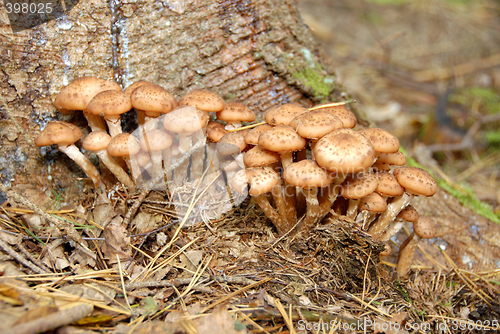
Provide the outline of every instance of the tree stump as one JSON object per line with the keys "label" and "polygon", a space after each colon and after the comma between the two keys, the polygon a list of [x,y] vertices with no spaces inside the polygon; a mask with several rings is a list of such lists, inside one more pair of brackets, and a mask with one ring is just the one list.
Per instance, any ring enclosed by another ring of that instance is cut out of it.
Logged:
{"label": "tree stump", "polygon": [[179,97],[193,89],[206,88],[222,95],[226,101],[242,101],[259,113],[275,105],[294,101],[307,107],[317,102],[338,100],[341,93],[331,69],[322,56],[321,49],[301,20],[294,2],[290,0],[226,1],[193,0],[149,1],[144,0],[131,3],[115,0],[108,2],[102,0],[82,1],[75,4],[73,0],[67,11],[57,18],[29,29],[13,32],[5,7],[0,7],[0,113],[0,167],[1,181],[6,185],[29,184],[37,188],[65,191],[79,191],[83,183],[74,181],[76,175],[84,176],[73,163],[52,148],[40,149],[34,146],[33,140],[48,122],[55,119],[71,121],[85,129],[87,123],[77,111],[64,116],[58,113],[52,103],[57,93],[75,78],[86,75],[115,80],[125,87],[137,80],[147,80],[157,83]]}

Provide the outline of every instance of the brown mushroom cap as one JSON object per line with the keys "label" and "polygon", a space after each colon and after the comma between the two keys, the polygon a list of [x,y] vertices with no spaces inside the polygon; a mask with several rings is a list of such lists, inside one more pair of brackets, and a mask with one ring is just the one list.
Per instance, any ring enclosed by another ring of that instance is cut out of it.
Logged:
{"label": "brown mushroom cap", "polygon": [[437,225],[435,219],[430,217],[424,216],[420,216],[417,221],[413,223],[413,226],[415,234],[422,238],[426,239],[430,239],[435,237],[437,233]]}
{"label": "brown mushroom cap", "polygon": [[192,106],[200,110],[207,112],[216,112],[220,111],[224,109],[225,103],[223,99],[217,94],[205,89],[198,89],[190,92],[184,96],[179,100],[179,105],[185,105]]}
{"label": "brown mushroom cap", "polygon": [[253,196],[264,194],[272,190],[275,186],[279,184],[280,176],[270,167],[261,167],[257,168],[250,168],[246,169],[246,174],[248,181],[250,185],[249,194]]}
{"label": "brown mushroom cap", "polygon": [[301,161],[293,163],[287,166],[283,174],[285,181],[294,186],[304,188],[310,188],[323,187],[327,186],[333,182],[333,179],[330,173],[328,173],[325,169],[320,167],[315,161],[309,160],[301,160]]}
{"label": "brown mushroom cap", "polygon": [[217,122],[211,121],[209,121],[207,125],[207,136],[210,140],[214,142],[218,142],[224,135],[228,133],[223,124]]}
{"label": "brown mushroom cap", "polygon": [[292,127],[284,125],[278,125],[268,130],[263,132],[259,137],[258,144],[262,147],[271,151],[278,152],[288,152],[301,150],[305,147],[306,143],[305,139],[298,135],[296,131]]}
{"label": "brown mushroom cap", "polygon": [[411,222],[415,222],[418,220],[419,216],[418,211],[410,205],[409,205],[399,213],[397,217],[398,219],[402,219]]}
{"label": "brown mushroom cap", "polygon": [[56,144],[60,146],[67,146],[73,144],[81,138],[83,134],[81,130],[76,126],[70,123],[65,122],[61,121],[55,121],[53,122],[49,122],[44,129],[38,136],[35,140],[35,145],[39,147],[47,146]]}
{"label": "brown mushroom cap", "polygon": [[243,161],[247,167],[259,167],[268,165],[279,161],[280,157],[278,153],[267,150],[259,146],[255,146],[244,154]]}
{"label": "brown mushroom cap", "polygon": [[130,96],[132,106],[138,110],[144,111],[146,115],[154,117],[161,113],[166,114],[173,110],[178,104],[178,103],[175,97],[161,86],[154,84],[145,84],[134,89]]}
{"label": "brown mushroom cap", "polygon": [[394,175],[384,172],[380,172],[376,174],[378,181],[378,185],[376,191],[381,194],[392,197],[401,195],[404,193],[404,189],[399,183]]}
{"label": "brown mushroom cap", "polygon": [[369,139],[372,143],[374,147],[377,152],[390,153],[394,153],[398,151],[400,146],[399,140],[394,136],[388,132],[382,129],[378,128],[368,128],[370,129],[365,129],[358,131],[363,135]]}
{"label": "brown mushroom cap", "polygon": [[427,196],[432,196],[436,193],[438,188],[436,182],[428,172],[420,168],[416,167],[400,167],[395,169],[393,173],[396,177],[399,183],[404,187],[406,192],[417,195],[421,194]]}
{"label": "brown mushroom cap", "polygon": [[134,154],[134,158],[138,165],[142,167],[147,165],[150,161],[151,163],[151,158],[149,153],[142,151],[141,151],[135,155]]}
{"label": "brown mushroom cap", "polygon": [[233,188],[233,189],[239,193],[245,193],[243,192],[247,189],[248,181],[245,169],[241,169],[234,174],[231,180],[231,184]]}
{"label": "brown mushroom cap", "polygon": [[309,112],[307,111],[309,110],[296,104],[286,104],[270,109],[265,115],[265,119],[267,123],[274,125],[290,125],[290,122],[297,116],[303,113]]}
{"label": "brown mushroom cap", "polygon": [[106,149],[108,145],[111,140],[112,139],[110,135],[103,131],[94,131],[85,137],[85,138],[82,143],[82,147],[86,150],[95,152]]}
{"label": "brown mushroom cap", "polygon": [[258,145],[258,139],[261,133],[268,130],[272,128],[270,125],[266,124],[262,124],[250,130],[246,136],[245,135],[245,140],[247,144],[252,145]]}
{"label": "brown mushroom cap", "polygon": [[256,115],[249,107],[242,103],[236,102],[230,102],[225,104],[225,106],[223,110],[216,112],[217,119],[222,120],[229,123],[236,122],[240,122],[244,121],[247,122],[251,122],[256,119]]}
{"label": "brown mushroom cap", "polygon": [[313,139],[318,139],[331,132],[334,130],[344,127],[342,121],[336,116],[330,113],[325,112],[321,111],[312,111],[303,113],[294,118],[290,123],[290,126],[296,130],[298,134],[304,138]]}
{"label": "brown mushroom cap", "polygon": [[[341,119],[342,122],[346,128],[353,128],[355,127],[357,123],[356,116],[349,110],[344,106],[342,105],[340,106],[332,106],[319,109],[315,110],[326,112],[333,114]],[[320,107],[323,105],[319,104],[321,105],[314,106],[316,107]]]}
{"label": "brown mushroom cap", "polygon": [[225,156],[233,154],[237,154],[243,151],[246,147],[246,143],[244,137],[241,133],[237,132],[230,132],[225,135],[217,142],[216,149],[221,155]]}
{"label": "brown mushroom cap", "polygon": [[406,158],[402,152],[398,151],[394,153],[385,153],[381,152],[378,157],[377,162],[384,163],[392,165],[403,166],[406,164]]}
{"label": "brown mushroom cap", "polygon": [[354,173],[367,170],[373,163],[375,159],[375,151],[372,144],[368,139],[352,129],[338,129],[322,137],[316,144],[313,149],[316,160],[319,165],[326,168],[331,171],[342,173]]}
{"label": "brown mushroom cap", "polygon": [[341,191],[341,195],[346,198],[351,199],[359,199],[367,196],[373,193],[376,189],[378,184],[378,180],[375,174],[369,173],[359,173],[352,176],[348,176],[342,185]]}
{"label": "brown mushroom cap", "polygon": [[168,133],[159,129],[154,129],[144,133],[139,142],[142,150],[145,151],[150,151],[154,152],[157,151],[161,151],[168,148],[172,145],[174,138]]}
{"label": "brown mushroom cap", "polygon": [[116,157],[126,157],[131,156],[136,154],[140,151],[140,147],[139,142],[136,137],[128,133],[121,133],[114,137],[109,143],[107,147],[107,150],[110,155]]}
{"label": "brown mushroom cap", "polygon": [[125,89],[122,91],[130,97],[133,91],[137,88],[144,85],[155,85],[154,83],[142,80],[134,82]]}
{"label": "brown mushroom cap", "polygon": [[163,120],[163,124],[165,128],[169,131],[177,133],[193,133],[200,130],[207,124],[208,120],[208,116],[206,113],[191,106],[183,106],[176,109],[165,115]]}
{"label": "brown mushroom cap", "polygon": [[120,85],[114,82],[87,76],[75,79],[68,85],[62,89],[60,93],[56,97],[54,103],[55,107],[59,110],[86,110],[88,105],[92,98],[100,92],[107,90],[121,91]]}
{"label": "brown mushroom cap", "polygon": [[120,115],[132,109],[131,101],[129,96],[123,92],[119,91],[111,90],[106,90],[108,91],[103,91],[94,96],[87,106],[87,112],[94,115],[98,115],[102,117],[111,116],[115,116]]}
{"label": "brown mushroom cap", "polygon": [[377,193],[375,192],[371,194],[361,199],[360,198],[359,209],[362,210],[366,210],[370,212],[384,212],[387,208],[387,202]]}

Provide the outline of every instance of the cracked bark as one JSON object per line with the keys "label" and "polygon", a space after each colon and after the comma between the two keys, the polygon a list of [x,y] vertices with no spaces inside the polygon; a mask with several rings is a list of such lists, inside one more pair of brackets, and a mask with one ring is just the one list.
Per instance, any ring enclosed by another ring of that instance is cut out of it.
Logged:
{"label": "cracked bark", "polygon": [[[64,115],[58,114],[52,104],[53,99],[63,86],[78,76],[91,75],[106,79],[113,79],[125,86],[137,80],[149,80],[161,85],[178,97],[193,89],[207,88],[220,94],[228,101],[242,101],[259,113],[277,104],[293,102],[308,106],[323,100],[337,100],[342,90],[336,84],[331,67],[325,62],[320,48],[301,20],[293,1],[266,0],[248,1],[222,1],[197,0],[189,2],[183,12],[171,5],[172,1],[138,1],[133,4],[115,0],[108,2],[96,0],[80,2],[65,16],[36,27],[13,34],[4,10],[0,6],[0,97],[0,164],[0,180],[5,184],[29,184],[42,189],[59,188],[70,192],[77,191],[84,185],[67,176],[84,175],[70,161],[49,148],[41,151],[31,143],[48,121],[55,119],[70,121],[85,129],[86,123],[83,116],[75,112]],[[132,132],[134,126],[131,117],[124,117],[125,128]]]}

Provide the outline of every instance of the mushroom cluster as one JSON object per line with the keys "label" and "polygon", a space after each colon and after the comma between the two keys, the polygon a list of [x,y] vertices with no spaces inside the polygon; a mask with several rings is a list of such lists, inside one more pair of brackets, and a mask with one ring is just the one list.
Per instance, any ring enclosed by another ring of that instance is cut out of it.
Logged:
{"label": "mushroom cluster", "polygon": [[[170,188],[199,179],[206,168],[212,171],[224,170],[228,189],[234,194],[248,191],[274,225],[279,235],[306,235],[330,212],[346,216],[357,223],[377,240],[386,241],[393,237],[407,221],[416,224],[422,219],[409,204],[415,195],[433,196],[437,189],[437,184],[427,172],[419,168],[405,167],[406,158],[399,150],[399,140],[386,131],[376,128],[354,130],[357,124],[355,115],[341,103],[318,105],[308,109],[295,104],[286,104],[270,109],[265,115],[266,122],[242,127],[242,122],[254,122],[256,114],[242,103],[232,102],[227,103],[219,96],[205,89],[193,90],[178,100],[161,86],[145,81],[136,82],[123,90],[115,83],[91,77],[82,77],[63,88],[53,103],[59,111],[81,110],[87,118],[92,132],[83,140],[83,148],[94,152],[124,186],[132,191],[140,185],[141,180],[163,176],[164,186]],[[96,169],[73,144],[82,136],[81,130],[67,122],[50,122],[36,140],[37,146],[58,144],[60,149],[78,163],[99,189],[103,188],[103,182]],[[136,112],[139,126],[133,133],[123,133],[119,116],[128,111]],[[416,228],[403,254],[411,254],[418,240],[430,236],[419,233]],[[408,271],[407,255],[398,266],[398,273],[402,276]],[[188,160],[180,158],[190,153]]]}

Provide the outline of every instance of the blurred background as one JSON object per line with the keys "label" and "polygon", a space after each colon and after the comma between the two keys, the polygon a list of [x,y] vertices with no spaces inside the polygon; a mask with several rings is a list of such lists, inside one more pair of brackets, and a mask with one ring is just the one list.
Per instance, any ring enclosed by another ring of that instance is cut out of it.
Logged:
{"label": "blurred background", "polygon": [[491,205],[496,213],[500,212],[500,1],[481,0],[299,0],[298,4],[304,23],[308,25],[330,56],[340,82],[358,103],[357,108],[365,112],[367,119],[396,135],[404,148],[420,162],[460,189],[472,189],[479,199]]}

